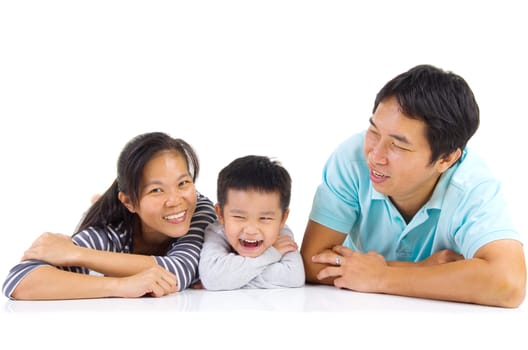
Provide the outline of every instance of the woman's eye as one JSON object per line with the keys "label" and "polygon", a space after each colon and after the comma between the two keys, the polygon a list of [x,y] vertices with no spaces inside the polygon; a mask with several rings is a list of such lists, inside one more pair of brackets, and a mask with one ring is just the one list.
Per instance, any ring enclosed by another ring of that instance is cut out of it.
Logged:
{"label": "woman's eye", "polygon": [[188,180],[183,180],[185,181],[181,181],[179,184],[180,187],[185,187],[191,184],[192,184],[192,182]]}

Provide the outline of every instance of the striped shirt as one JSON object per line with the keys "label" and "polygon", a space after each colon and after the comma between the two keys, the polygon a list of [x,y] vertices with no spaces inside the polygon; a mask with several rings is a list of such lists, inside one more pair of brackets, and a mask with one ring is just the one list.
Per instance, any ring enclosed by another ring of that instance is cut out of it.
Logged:
{"label": "striped shirt", "polygon": [[[198,280],[198,266],[200,253],[203,245],[205,228],[216,219],[213,203],[205,196],[198,194],[196,209],[193,215],[188,233],[172,241],[165,256],[154,256],[157,263],[177,276],[180,292]],[[120,253],[132,253],[132,234],[124,229],[122,223],[118,225],[108,225],[104,227],[89,227],[73,236],[72,241],[79,246],[99,250]],[[29,273],[36,268],[48,264],[37,260],[27,260],[18,264],[11,269],[2,287],[2,292],[6,297],[11,298],[12,293],[20,281]],[[62,270],[78,273],[89,274],[90,270],[81,266],[73,266],[71,267],[57,267]]]}

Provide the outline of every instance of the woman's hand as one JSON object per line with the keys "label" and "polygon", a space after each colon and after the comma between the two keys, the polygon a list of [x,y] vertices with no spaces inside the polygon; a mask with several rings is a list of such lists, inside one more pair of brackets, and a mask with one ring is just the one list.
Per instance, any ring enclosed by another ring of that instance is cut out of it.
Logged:
{"label": "woman's hand", "polygon": [[145,296],[159,297],[173,293],[178,291],[178,285],[176,276],[159,265],[155,265],[150,268],[132,276],[119,278],[117,279],[118,283],[118,287],[117,296],[129,298],[133,298]]}
{"label": "woman's hand", "polygon": [[26,250],[21,260],[40,260],[55,266],[75,266],[76,258],[81,248],[74,244],[70,236],[56,233],[45,232],[33,242],[29,249]]}

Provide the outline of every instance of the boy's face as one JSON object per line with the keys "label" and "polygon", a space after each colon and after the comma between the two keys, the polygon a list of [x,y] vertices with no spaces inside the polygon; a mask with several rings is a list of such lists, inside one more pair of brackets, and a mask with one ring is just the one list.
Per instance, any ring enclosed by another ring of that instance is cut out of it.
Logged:
{"label": "boy's face", "polygon": [[224,225],[227,239],[230,244],[239,255],[247,257],[256,257],[260,255],[271,246],[276,240],[280,230],[284,227],[287,215],[283,215],[280,205],[280,195],[276,192],[261,192],[254,190],[238,190],[232,189],[227,191],[226,202],[222,212],[217,204],[216,209],[220,223]]}

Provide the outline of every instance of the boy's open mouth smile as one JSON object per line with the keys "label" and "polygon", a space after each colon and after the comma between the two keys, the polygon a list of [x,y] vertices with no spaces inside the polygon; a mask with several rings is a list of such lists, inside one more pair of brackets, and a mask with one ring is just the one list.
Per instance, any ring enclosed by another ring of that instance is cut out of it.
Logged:
{"label": "boy's open mouth smile", "polygon": [[253,240],[239,239],[239,242],[243,247],[248,248],[255,248],[260,246],[263,242],[263,240]]}

